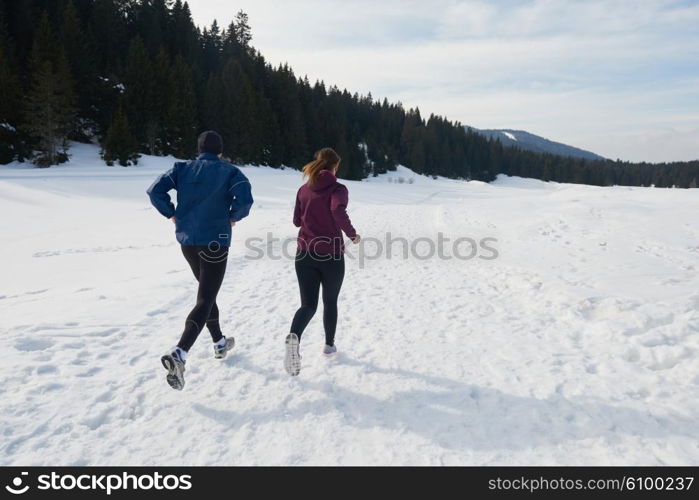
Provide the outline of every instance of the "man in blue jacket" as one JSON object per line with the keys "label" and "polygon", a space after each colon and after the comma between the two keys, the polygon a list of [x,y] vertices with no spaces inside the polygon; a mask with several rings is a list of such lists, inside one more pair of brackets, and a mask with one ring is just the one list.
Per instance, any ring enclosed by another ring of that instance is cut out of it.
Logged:
{"label": "man in blue jacket", "polygon": [[[184,388],[184,370],[187,353],[206,324],[213,340],[215,357],[221,359],[234,347],[234,338],[223,336],[219,323],[219,310],[216,304],[216,298],[224,277],[232,233],[231,227],[248,215],[253,202],[250,183],[243,173],[236,167],[221,160],[222,138],[217,132],[208,131],[201,134],[198,139],[198,156],[196,160],[175,163],[173,167],[156,179],[147,191],[152,204],[161,214],[175,223],[177,240],[181,245],[181,249],[199,284],[196,304],[188,316],[179,343],[160,359],[167,372],[167,381],[176,391]],[[174,188],[177,192],[177,206],[173,205],[168,192]]]}

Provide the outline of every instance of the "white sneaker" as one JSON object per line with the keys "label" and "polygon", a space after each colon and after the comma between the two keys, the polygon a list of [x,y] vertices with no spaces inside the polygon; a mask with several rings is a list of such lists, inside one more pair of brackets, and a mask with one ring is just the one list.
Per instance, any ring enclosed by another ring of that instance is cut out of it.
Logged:
{"label": "white sneaker", "polygon": [[335,345],[329,346],[330,345],[325,345],[323,349],[323,354],[327,357],[331,357],[337,353],[337,349]]}
{"label": "white sneaker", "polygon": [[299,350],[299,339],[297,335],[291,332],[286,338],[285,343],[286,350],[285,353],[284,366],[287,373],[292,376],[296,376],[300,373],[301,365],[301,356]]}
{"label": "white sneaker", "polygon": [[224,335],[225,343],[222,345],[214,344],[214,357],[217,359],[222,359],[226,357],[227,352],[231,351],[234,347],[235,341],[233,337],[225,337]]}
{"label": "white sneaker", "polygon": [[183,390],[185,383],[184,376],[185,366],[185,362],[182,358],[179,352],[179,348],[175,347],[171,352],[166,354],[161,357],[161,362],[168,372],[166,380],[171,387],[176,390]]}

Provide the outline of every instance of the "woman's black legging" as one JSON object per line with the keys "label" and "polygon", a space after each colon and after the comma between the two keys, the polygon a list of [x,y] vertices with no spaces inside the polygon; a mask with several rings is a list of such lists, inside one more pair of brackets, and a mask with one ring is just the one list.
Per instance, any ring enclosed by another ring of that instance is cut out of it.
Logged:
{"label": "woman's black legging", "polygon": [[185,351],[189,351],[199,335],[205,324],[210,332],[213,342],[217,342],[222,338],[222,334],[219,323],[219,311],[215,301],[225,274],[228,254],[228,247],[219,247],[213,250],[205,246],[186,246],[181,246],[182,252],[199,284],[196,303],[186,320],[184,330],[177,346]]}
{"label": "woman's black legging", "polygon": [[337,321],[337,301],[342,284],[345,270],[344,258],[342,254],[334,255],[316,255],[302,250],[296,256],[295,267],[300,289],[301,306],[297,311],[293,319],[290,331],[300,338],[304,330],[315,313],[318,305],[320,287],[322,284],[323,314],[323,323],[325,331],[325,341],[327,345],[334,345],[334,341]]}

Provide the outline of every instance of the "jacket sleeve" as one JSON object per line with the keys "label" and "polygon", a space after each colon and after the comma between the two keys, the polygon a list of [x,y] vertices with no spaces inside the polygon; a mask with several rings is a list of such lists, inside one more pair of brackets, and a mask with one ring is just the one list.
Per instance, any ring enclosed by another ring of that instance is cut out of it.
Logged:
{"label": "jacket sleeve", "polygon": [[233,198],[229,215],[230,219],[236,222],[248,216],[250,209],[254,202],[251,191],[251,186],[247,178],[242,172],[238,171],[233,177],[229,191]]}
{"label": "jacket sleeve", "polygon": [[175,214],[175,207],[171,200],[170,196],[167,192],[173,189],[177,189],[177,171],[175,166],[158,177],[148,189],[147,193],[153,206],[166,218],[172,218]]}
{"label": "jacket sleeve", "polygon": [[344,231],[347,236],[352,239],[356,236],[356,232],[346,211],[346,209],[348,202],[348,192],[346,187],[340,184],[337,189],[335,189],[331,196],[330,205],[332,215],[338,227]]}
{"label": "jacket sleeve", "polygon": [[293,224],[297,227],[301,227],[302,223],[301,216],[301,206],[299,196],[297,192],[294,211],[293,220]]}

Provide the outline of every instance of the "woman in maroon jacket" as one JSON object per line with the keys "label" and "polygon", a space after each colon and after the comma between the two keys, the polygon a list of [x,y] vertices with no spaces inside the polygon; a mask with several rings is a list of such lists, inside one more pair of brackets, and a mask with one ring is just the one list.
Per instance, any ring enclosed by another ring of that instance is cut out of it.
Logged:
{"label": "woman in maroon jacket", "polygon": [[324,355],[331,356],[337,352],[334,341],[337,319],[337,301],[344,276],[344,249],[342,231],[355,243],[361,241],[346,212],[348,201],[348,192],[345,186],[337,182],[336,174],[340,163],[340,157],[332,148],[323,148],[315,154],[315,159],[303,168],[304,175],[308,180],[297,192],[293,223],[299,228],[297,253],[295,267],[300,289],[301,305],[294,316],[289,335],[286,339],[285,369],[292,377],[300,373],[300,361],[299,344],[302,333],[315,313],[318,303],[320,288],[322,284],[323,312],[323,321],[325,332]]}

